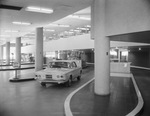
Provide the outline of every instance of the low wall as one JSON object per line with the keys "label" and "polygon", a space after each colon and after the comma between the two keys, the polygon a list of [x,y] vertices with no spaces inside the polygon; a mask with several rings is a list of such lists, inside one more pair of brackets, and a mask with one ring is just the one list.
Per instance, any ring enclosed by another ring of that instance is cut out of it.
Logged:
{"label": "low wall", "polygon": [[113,73],[130,73],[130,64],[132,63],[128,62],[111,62],[110,65],[110,72]]}

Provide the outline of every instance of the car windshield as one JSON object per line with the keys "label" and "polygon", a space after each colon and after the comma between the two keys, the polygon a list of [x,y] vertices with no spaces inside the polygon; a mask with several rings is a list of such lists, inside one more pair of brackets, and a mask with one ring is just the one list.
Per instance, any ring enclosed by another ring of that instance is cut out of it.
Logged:
{"label": "car windshield", "polygon": [[69,62],[50,62],[49,65],[50,68],[68,68],[70,64]]}

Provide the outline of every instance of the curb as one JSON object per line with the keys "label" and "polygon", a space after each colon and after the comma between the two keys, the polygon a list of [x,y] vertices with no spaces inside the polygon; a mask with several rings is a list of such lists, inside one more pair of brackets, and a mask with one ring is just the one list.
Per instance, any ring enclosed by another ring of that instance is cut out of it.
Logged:
{"label": "curb", "polygon": [[88,81],[88,82],[81,86],[77,89],[71,93],[70,93],[66,99],[64,104],[65,116],[73,116],[73,115],[70,108],[70,103],[71,99],[75,93],[76,93],[81,89],[90,83],[94,80],[94,78]]}
{"label": "curb", "polygon": [[[130,74],[130,76],[134,85],[135,90],[138,98],[138,103],[136,107],[128,114],[125,116],[135,116],[140,112],[143,107],[144,103],[141,93],[139,90],[139,89],[133,76],[133,74]],[[73,115],[70,108],[70,103],[71,99],[73,96],[75,94],[81,89],[90,83],[94,80],[94,78],[90,80],[86,83],[71,93],[70,93],[66,99],[64,104],[65,116],[73,116]]]}

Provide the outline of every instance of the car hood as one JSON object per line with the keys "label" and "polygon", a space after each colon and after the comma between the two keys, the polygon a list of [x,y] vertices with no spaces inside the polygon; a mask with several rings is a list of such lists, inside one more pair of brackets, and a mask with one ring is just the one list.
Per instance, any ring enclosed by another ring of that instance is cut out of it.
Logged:
{"label": "car hood", "polygon": [[47,68],[41,71],[38,71],[38,73],[44,73],[47,74],[45,73],[52,74],[61,74],[62,75],[67,73],[70,72],[71,69],[61,68]]}

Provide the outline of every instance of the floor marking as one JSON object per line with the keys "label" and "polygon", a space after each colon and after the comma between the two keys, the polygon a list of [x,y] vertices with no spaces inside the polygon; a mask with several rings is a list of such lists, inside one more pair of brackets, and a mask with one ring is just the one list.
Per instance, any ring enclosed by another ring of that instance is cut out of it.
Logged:
{"label": "floor marking", "polygon": [[73,115],[70,108],[70,103],[71,99],[75,93],[76,93],[81,89],[90,83],[95,79],[93,78],[87,82],[83,85],[68,95],[68,96],[65,101],[64,105],[65,115],[68,116],[73,116]]}
{"label": "floor marking", "polygon": [[133,82],[134,86],[138,99],[138,103],[136,107],[133,109],[135,110],[133,110],[128,114],[125,116],[134,116],[139,113],[142,108],[144,104],[143,98],[142,97],[141,92],[140,92],[135,80],[133,74],[131,74],[131,78]]}
{"label": "floor marking", "polygon": [[[138,103],[136,107],[128,114],[125,116],[134,116],[139,113],[142,108],[144,104],[144,102],[141,94],[135,80],[132,73],[131,75],[130,73],[130,76],[133,82],[134,86],[138,99]],[[90,83],[95,79],[93,78],[86,83],[71,93],[69,94],[65,101],[64,105],[65,115],[68,116],[73,116],[72,111],[71,113],[70,103],[71,99],[75,93],[76,93],[84,87]]]}
{"label": "floor marking", "polygon": [[132,68],[136,68],[141,69],[150,70],[150,68],[143,67],[135,66],[129,66]]}

